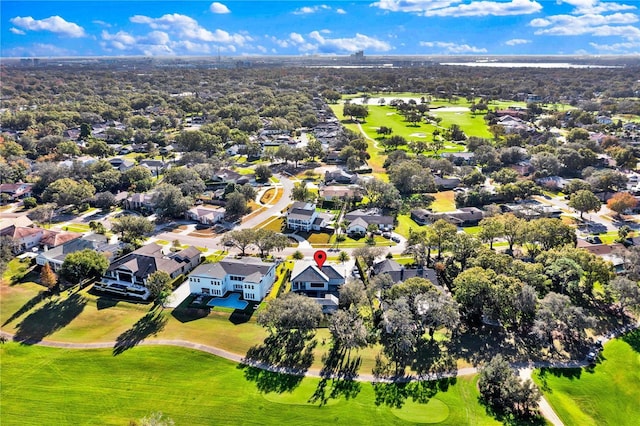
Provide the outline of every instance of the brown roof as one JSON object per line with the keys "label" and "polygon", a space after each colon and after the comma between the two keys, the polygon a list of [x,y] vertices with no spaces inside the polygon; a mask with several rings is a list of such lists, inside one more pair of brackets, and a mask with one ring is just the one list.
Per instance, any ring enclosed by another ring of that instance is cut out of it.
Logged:
{"label": "brown roof", "polygon": [[578,240],[577,247],[584,249],[595,255],[600,256],[611,254],[612,252],[624,249],[624,247],[622,244],[616,243],[610,245],[604,244],[591,244],[583,240]]}
{"label": "brown roof", "polygon": [[44,234],[42,239],[40,242],[41,245],[45,245],[49,247],[56,247],[65,243],[81,237],[84,234],[73,232],[60,232],[54,231],[44,230]]}

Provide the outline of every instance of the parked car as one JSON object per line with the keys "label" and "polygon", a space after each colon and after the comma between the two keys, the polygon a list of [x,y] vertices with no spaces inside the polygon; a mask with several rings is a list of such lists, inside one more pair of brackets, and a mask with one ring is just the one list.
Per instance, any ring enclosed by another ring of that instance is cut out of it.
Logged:
{"label": "parked car", "polygon": [[598,354],[594,351],[590,351],[587,355],[586,360],[591,363],[595,362],[597,355]]}
{"label": "parked car", "polygon": [[391,233],[389,232],[383,232],[382,235],[384,238],[389,239],[391,238]]}
{"label": "parked car", "polygon": [[400,241],[401,241],[399,237],[395,236],[392,236],[391,239],[391,241],[398,243],[400,243]]}
{"label": "parked car", "polygon": [[586,241],[592,244],[601,244],[602,242],[601,238],[598,236],[588,236],[586,239]]}

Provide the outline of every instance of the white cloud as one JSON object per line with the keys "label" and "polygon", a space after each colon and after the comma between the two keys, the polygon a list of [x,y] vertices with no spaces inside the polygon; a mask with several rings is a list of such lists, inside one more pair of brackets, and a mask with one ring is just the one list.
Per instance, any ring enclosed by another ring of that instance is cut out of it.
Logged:
{"label": "white cloud", "polygon": [[10,32],[17,35],[25,35],[26,33],[26,32],[14,27],[13,27],[9,29]]}
{"label": "white cloud", "polygon": [[462,3],[463,0],[381,0],[370,5],[388,11],[414,13],[425,16],[449,16],[453,17],[468,16],[501,16],[520,15],[536,13],[542,10],[542,5],[534,0],[512,0],[507,2],[489,1],[470,1],[467,3]]}
{"label": "white cloud", "polygon": [[306,42],[305,41],[304,37],[300,34],[298,33],[292,32],[289,37],[292,42],[300,44],[301,43],[302,43]]}
{"label": "white cloud", "polygon": [[478,53],[486,53],[488,49],[480,48],[466,44],[460,44],[448,42],[437,41],[435,42],[420,42],[419,45],[423,47],[436,48],[445,49],[441,52],[448,54]]}
{"label": "white cloud", "polygon": [[587,34],[597,36],[619,36],[630,40],[635,39],[640,39],[640,29],[630,24],[638,22],[638,16],[632,13],[615,13],[610,15],[588,14],[579,16],[567,15],[556,15],[543,18],[533,19],[529,25],[535,28],[541,28],[534,33],[538,35],[574,36]]}
{"label": "white cloud", "polygon": [[574,14],[598,14],[606,12],[611,12],[636,9],[636,6],[610,2],[602,2],[599,0],[558,0],[559,3],[564,3],[569,4],[575,7]]}
{"label": "white cloud", "polygon": [[108,28],[112,27],[112,25],[111,24],[101,20],[93,20],[92,23],[103,27]]}
{"label": "white cloud", "polygon": [[53,16],[40,20],[36,20],[30,16],[26,17],[15,17],[9,20],[11,23],[22,30],[37,31],[47,31],[66,36],[76,38],[83,37],[86,35],[83,27],[71,22],[69,22],[59,16]]}
{"label": "white cloud", "polygon": [[531,40],[522,39],[516,38],[517,39],[512,39],[508,40],[503,44],[505,44],[509,46],[513,46],[531,43]]}
{"label": "white cloud", "polygon": [[177,14],[166,14],[159,18],[152,18],[141,15],[131,16],[130,21],[134,23],[145,24],[149,25],[153,29],[158,29],[168,31],[172,33],[177,34],[179,38],[184,39],[206,42],[226,43],[241,46],[250,41],[253,41],[250,36],[241,34],[231,34],[226,31],[219,29],[212,31],[206,29],[200,26],[196,20],[185,15]]}
{"label": "white cloud", "polygon": [[210,11],[215,14],[227,14],[231,13],[230,9],[225,5],[219,2],[213,2],[210,6]]}
{"label": "white cloud", "polygon": [[306,50],[315,50],[324,53],[349,52],[355,52],[361,50],[370,50],[384,52],[391,50],[392,46],[386,42],[363,34],[357,33],[354,37],[348,38],[329,38],[325,37],[318,31],[314,31],[309,34],[309,37],[316,42],[306,47],[316,48]]}
{"label": "white cloud", "polygon": [[[332,7],[325,4],[320,5],[312,6],[305,6],[295,10],[292,13],[296,15],[307,15],[317,13],[323,11],[329,11],[333,10]],[[338,8],[335,13],[341,14],[345,14],[344,9]]]}
{"label": "white cloud", "polygon": [[347,14],[347,13],[344,9],[340,8],[338,8],[337,10],[336,8],[336,13],[339,14]]}
{"label": "white cloud", "polygon": [[124,31],[120,31],[114,34],[109,33],[104,29],[101,34],[101,38],[106,42],[108,42],[107,45],[118,50],[125,50],[129,49],[136,44],[136,37]]}
{"label": "white cloud", "polygon": [[589,44],[595,49],[600,52],[612,54],[614,53],[623,54],[636,54],[640,53],[640,42],[635,42],[615,43],[610,45],[598,44],[593,42]]}

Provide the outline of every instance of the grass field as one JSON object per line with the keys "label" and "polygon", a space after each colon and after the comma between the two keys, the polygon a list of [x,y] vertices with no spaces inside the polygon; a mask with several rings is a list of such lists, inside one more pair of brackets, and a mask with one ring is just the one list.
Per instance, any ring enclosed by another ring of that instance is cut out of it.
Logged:
{"label": "grass field", "polygon": [[[205,353],[175,347],[138,347],[116,356],[109,350],[68,350],[29,346],[8,343],[0,347],[2,358],[2,385],[0,403],[3,425],[66,425],[103,424],[124,425],[158,411],[173,419],[176,425],[234,425],[243,424],[267,425],[298,424],[302,425],[341,424],[347,425],[436,423],[442,425],[498,425],[477,402],[478,396],[474,377],[461,377],[448,384],[431,382],[421,384],[397,385],[326,381],[321,383],[319,379],[303,379],[245,368]],[[326,403],[309,403],[312,396],[324,394]]]}
{"label": "grass field", "polygon": [[607,343],[598,363],[594,368],[554,369],[538,370],[534,376],[534,380],[542,390],[558,415],[566,425],[599,425],[636,426],[640,418],[640,331],[636,330],[619,339]]}
{"label": "grass field", "polygon": [[435,212],[448,212],[456,210],[455,199],[455,193],[452,191],[444,191],[433,194],[435,198],[432,204],[428,207]]}

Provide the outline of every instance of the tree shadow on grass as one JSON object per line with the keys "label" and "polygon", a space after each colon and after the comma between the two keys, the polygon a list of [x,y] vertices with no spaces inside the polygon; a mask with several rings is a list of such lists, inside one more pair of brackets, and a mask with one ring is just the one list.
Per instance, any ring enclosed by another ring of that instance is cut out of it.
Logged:
{"label": "tree shadow on grass", "polygon": [[640,353],[640,329],[636,329],[636,330],[631,331],[621,336],[621,339],[632,347],[633,350]]}
{"label": "tree shadow on grass", "polygon": [[107,297],[101,296],[96,300],[96,306],[98,310],[108,309],[117,306],[117,305],[119,301],[115,299]]}
{"label": "tree shadow on grass", "polygon": [[2,325],[4,326],[12,322],[21,316],[29,311],[46,298],[46,297],[51,294],[47,291],[40,291],[38,294],[29,300],[8,318]]}
{"label": "tree shadow on grass", "polygon": [[438,378],[444,375],[455,376],[457,372],[457,362],[454,356],[444,348],[439,342],[431,340],[422,340],[418,346],[412,368],[420,380],[425,380]]}
{"label": "tree shadow on grass", "polygon": [[175,318],[182,323],[184,323],[197,320],[208,316],[210,312],[210,308],[176,308],[172,311],[171,315]]}
{"label": "tree shadow on grass", "polygon": [[374,375],[379,381],[372,383],[374,390],[376,405],[385,405],[391,408],[402,408],[407,399],[411,398],[412,401],[423,404],[428,403],[430,399],[439,392],[446,392],[450,386],[455,384],[457,381],[456,377],[448,377],[435,380],[429,380],[409,381],[407,377],[399,377],[391,375],[395,370],[393,363],[379,355],[376,359],[376,366],[374,370]]}
{"label": "tree shadow on grass", "polygon": [[359,393],[361,389],[361,384],[355,380],[358,375],[358,371],[361,365],[361,357],[357,356],[352,359],[350,351],[343,350],[335,346],[333,346],[328,354],[323,356],[324,365],[320,373],[322,378],[317,387],[314,393],[309,399],[309,403],[317,403],[321,406],[326,404],[331,399],[336,399],[340,397],[345,397],[346,399],[355,398]]}
{"label": "tree shadow on grass", "polygon": [[376,405],[385,405],[391,408],[402,408],[407,399],[411,399],[413,401],[421,404],[425,404],[439,392],[446,392],[450,386],[456,383],[456,378],[445,378],[439,380],[407,382],[397,383],[377,382],[373,383]]}
{"label": "tree shadow on grass", "polygon": [[238,368],[245,369],[245,379],[254,381],[261,392],[275,392],[280,393],[293,390],[298,386],[302,378],[313,362],[313,350],[317,344],[316,340],[311,340],[311,336],[297,331],[287,331],[276,333],[268,336],[262,345],[256,345],[249,349],[243,361]]}
{"label": "tree shadow on grass", "polygon": [[113,355],[116,356],[136,346],[146,338],[150,336],[155,335],[163,329],[168,319],[162,312],[161,310],[155,310],[149,312],[135,323],[132,328],[124,332],[117,337],[113,350]]}
{"label": "tree shadow on grass", "polygon": [[75,293],[67,298],[52,300],[48,302],[22,320],[14,336],[14,340],[28,345],[38,343],[48,336],[59,330],[67,325],[82,312],[88,300],[78,293]]}

